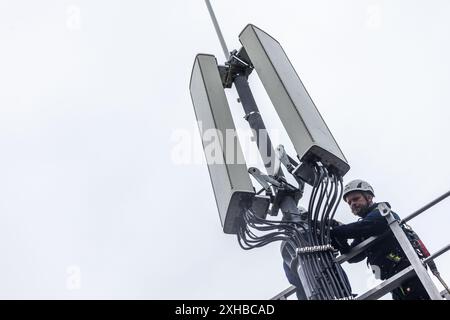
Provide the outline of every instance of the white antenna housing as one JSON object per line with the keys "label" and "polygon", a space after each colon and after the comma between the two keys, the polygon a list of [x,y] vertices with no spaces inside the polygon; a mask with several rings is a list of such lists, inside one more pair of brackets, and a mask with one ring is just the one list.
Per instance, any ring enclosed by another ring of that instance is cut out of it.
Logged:
{"label": "white antenna housing", "polygon": [[[212,55],[198,54],[195,59],[190,82],[190,92],[196,116],[201,134],[207,130],[217,130],[217,134],[222,137],[215,141],[214,153],[221,153],[218,158],[216,154],[213,160],[207,151],[209,147],[202,135],[202,141],[205,152],[209,172],[220,217],[224,232],[233,234],[237,233],[237,219],[243,216],[244,210],[251,202],[255,195],[254,189],[247,171],[247,165],[238,159],[244,159],[237,135],[227,135],[227,130],[232,133],[236,133],[235,127],[219,73],[216,58]],[[232,153],[232,159],[229,158]]]}
{"label": "white antenna housing", "polygon": [[350,168],[343,154],[307,91],[280,44],[272,37],[254,25],[248,24],[241,33],[239,38],[267,92],[288,134],[301,161],[321,161],[324,165],[335,169],[339,175],[343,176]]}

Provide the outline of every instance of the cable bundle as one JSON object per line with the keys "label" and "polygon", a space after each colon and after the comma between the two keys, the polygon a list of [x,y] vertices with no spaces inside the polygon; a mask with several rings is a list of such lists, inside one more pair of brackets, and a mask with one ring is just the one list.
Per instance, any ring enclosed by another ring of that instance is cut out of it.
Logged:
{"label": "cable bundle", "polygon": [[352,299],[351,288],[344,271],[334,258],[334,251],[331,245],[330,232],[332,221],[343,192],[342,178],[329,171],[323,166],[314,164],[315,180],[309,203],[307,219],[302,223],[297,223],[269,220],[260,218],[250,209],[245,212],[237,235],[240,246],[246,250],[262,246],[275,241],[285,241],[294,251],[298,260],[298,268],[302,270],[303,277],[300,277],[302,284],[310,289],[310,300]]}

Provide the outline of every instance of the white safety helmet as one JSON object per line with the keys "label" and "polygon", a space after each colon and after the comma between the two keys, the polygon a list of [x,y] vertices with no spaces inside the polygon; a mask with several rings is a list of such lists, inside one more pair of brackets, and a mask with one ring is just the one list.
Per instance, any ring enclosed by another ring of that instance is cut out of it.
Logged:
{"label": "white safety helmet", "polygon": [[351,181],[345,185],[343,195],[343,200],[345,201],[346,196],[350,193],[356,191],[366,192],[370,193],[374,198],[375,196],[374,191],[371,185],[367,182],[363,180],[357,179],[352,181]]}

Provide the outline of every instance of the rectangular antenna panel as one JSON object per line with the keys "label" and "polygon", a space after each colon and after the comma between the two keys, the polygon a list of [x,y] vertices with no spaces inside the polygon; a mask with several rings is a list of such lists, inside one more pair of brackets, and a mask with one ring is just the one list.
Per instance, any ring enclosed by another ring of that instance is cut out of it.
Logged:
{"label": "rectangular antenna panel", "polygon": [[239,38],[270,98],[286,130],[301,161],[320,160],[325,166],[335,169],[342,177],[350,168],[343,154],[300,79],[280,44],[268,34],[253,25],[249,24],[241,33]]}
{"label": "rectangular antenna panel", "polygon": [[[220,76],[216,59],[213,55],[199,54],[195,59],[190,82],[190,92],[199,128],[206,159],[220,218],[224,232],[230,234],[236,234],[238,218],[242,217],[245,207],[250,205],[255,194],[247,169],[237,135],[227,135],[227,130],[231,130],[236,133],[234,124]],[[208,131],[214,134],[204,134]]]}

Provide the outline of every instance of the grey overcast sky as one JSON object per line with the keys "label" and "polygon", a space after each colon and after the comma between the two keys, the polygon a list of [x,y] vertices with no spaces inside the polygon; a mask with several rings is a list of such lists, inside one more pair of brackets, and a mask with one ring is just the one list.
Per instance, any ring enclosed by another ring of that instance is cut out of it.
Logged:
{"label": "grey overcast sky", "polygon": [[[142,1],[86,0],[1,0],[0,8],[0,298],[125,299],[268,299],[288,286],[282,268],[278,243],[251,251],[241,250],[235,237],[222,232],[206,164],[195,162],[180,164],[173,160],[176,132],[188,132],[193,155],[201,155],[201,145],[189,92],[190,73],[196,53],[212,53],[223,64],[224,57],[203,0]],[[239,49],[238,34],[250,22],[269,33],[281,43],[352,167],[344,179],[363,178],[373,183],[378,201],[389,201],[395,211],[403,217],[450,189],[450,110],[450,19],[450,1],[313,0],[303,1],[230,0],[211,0],[230,50]],[[450,203],[449,199],[411,222],[432,253],[449,243]],[[281,124],[254,73],[249,81],[269,129],[280,129]],[[356,265],[345,265],[355,293],[363,293],[376,283],[364,262]],[[243,112],[232,89],[228,93],[237,127],[245,127]],[[450,257],[448,253],[437,260],[443,277],[450,282]],[[341,204],[336,215],[339,220],[349,222],[355,220],[345,204]],[[294,154],[282,133],[279,140]]]}

